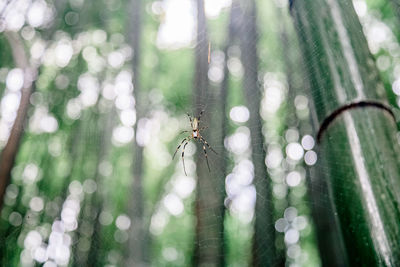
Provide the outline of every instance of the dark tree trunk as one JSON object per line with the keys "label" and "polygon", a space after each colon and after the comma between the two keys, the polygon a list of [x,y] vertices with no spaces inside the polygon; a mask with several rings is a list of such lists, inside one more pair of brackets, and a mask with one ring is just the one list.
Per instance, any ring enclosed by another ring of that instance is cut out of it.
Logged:
{"label": "dark tree trunk", "polygon": [[[292,12],[305,61],[305,66],[311,86],[311,95],[317,117],[319,160],[317,164],[321,174],[328,183],[331,198],[335,206],[338,216],[347,254],[351,266],[398,266],[400,262],[400,245],[398,241],[400,237],[400,190],[400,149],[396,136],[396,126],[391,110],[387,107],[385,92],[353,6],[350,0],[316,0],[314,1],[292,1]],[[331,253],[329,250],[320,253]]]}
{"label": "dark tree trunk", "polygon": [[3,149],[0,158],[0,210],[1,210],[6,189],[11,179],[11,172],[17,155],[20,142],[23,135],[24,128],[24,124],[26,120],[30,97],[35,87],[34,81],[36,78],[36,74],[30,66],[28,56],[26,52],[22,41],[17,33],[7,32],[5,34],[9,42],[12,52],[15,64],[15,66],[23,70],[24,74],[24,82],[23,87],[21,90],[21,98],[17,113],[17,115],[11,130],[10,135],[5,147]]}
{"label": "dark tree trunk", "polygon": [[[224,221],[224,175],[219,168],[218,164],[214,164],[219,160],[219,156],[215,154],[206,147],[210,164],[211,171],[208,170],[202,144],[197,142],[197,187],[195,205],[196,220],[194,257],[193,260],[195,266],[221,266],[224,264],[223,237],[224,229],[223,225]],[[209,47],[203,0],[197,0],[197,20],[198,18],[195,75],[194,84],[193,101],[196,108],[194,116],[198,116],[201,111],[208,103],[201,102],[207,99],[208,89],[208,45]],[[220,129],[215,129],[214,122],[210,120],[211,116],[222,115],[222,112],[218,112],[214,115],[210,109],[206,109],[201,119],[201,126],[209,125],[209,134],[204,137],[208,140],[211,146],[222,138]],[[208,107],[216,108],[212,104]],[[223,119],[218,116],[218,120]]]}
{"label": "dark tree trunk", "polygon": [[[149,264],[147,240],[147,229],[145,225],[143,191],[143,147],[138,143],[136,137],[134,141],[133,177],[131,193],[132,195],[132,199],[130,203],[130,217],[132,222],[130,230],[128,253],[128,266],[143,266]],[[138,122],[144,115],[144,105],[141,93],[141,86],[139,81],[140,73],[139,63],[140,61],[141,39],[142,23],[141,18],[143,11],[142,4],[142,0],[131,0],[130,25],[131,46],[134,54],[132,62],[133,78],[134,95],[136,102],[137,123],[135,125],[135,136],[138,130]]]}
{"label": "dark tree trunk", "polygon": [[[323,266],[346,266],[347,258],[342,256],[345,254],[343,242],[337,222],[338,220],[332,201],[329,198],[328,186],[322,175],[313,167],[306,167],[307,185],[310,195],[313,220],[315,223],[316,236]],[[312,117],[310,114],[310,119],[302,119],[296,117],[295,99],[297,95],[306,95],[305,88],[309,87],[308,80],[298,76],[303,74],[302,70],[298,67],[305,62],[298,53],[298,42],[292,38],[294,33],[292,27],[289,28],[289,23],[285,16],[280,26],[280,37],[282,44],[283,56],[289,92],[288,98],[289,106],[288,110],[289,116],[288,124],[298,128],[302,136],[309,134],[315,136],[316,132],[310,124]],[[278,7],[279,17],[284,16],[283,12]],[[320,253],[323,251],[329,251],[329,253]]]}
{"label": "dark tree trunk", "polygon": [[93,195],[91,202],[93,213],[89,218],[90,221],[93,225],[93,233],[91,237],[91,244],[86,265],[91,265],[99,266],[103,263],[102,258],[104,256],[101,250],[102,239],[101,236],[101,229],[102,227],[100,223],[99,217],[103,209],[107,204],[107,198],[106,191],[107,191],[103,182],[105,178],[99,171],[98,166],[107,159],[110,153],[111,145],[111,135],[114,124],[115,112],[114,108],[111,108],[107,115],[103,114],[103,118],[99,118],[97,125],[98,130],[101,131],[98,146],[98,159],[96,171],[94,178],[97,188]]}
{"label": "dark tree trunk", "polygon": [[275,266],[278,264],[276,256],[275,241],[275,232],[273,214],[274,208],[272,199],[271,180],[266,170],[265,159],[266,153],[260,141],[265,139],[262,132],[262,121],[260,115],[261,87],[258,78],[258,66],[257,43],[258,38],[256,26],[256,9],[254,0],[247,1],[241,0],[242,17],[240,37],[241,45],[242,64],[244,68],[243,85],[248,108],[250,112],[249,125],[251,125],[252,159],[254,166],[254,183],[256,188],[257,196],[255,210],[255,217],[253,243],[253,250],[252,266]]}

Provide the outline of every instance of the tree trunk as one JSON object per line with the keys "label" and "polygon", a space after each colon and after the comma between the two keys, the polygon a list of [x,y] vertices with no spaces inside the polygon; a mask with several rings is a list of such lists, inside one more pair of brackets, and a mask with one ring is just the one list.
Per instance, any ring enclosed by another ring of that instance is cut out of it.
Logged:
{"label": "tree trunk", "polygon": [[[147,239],[147,230],[145,225],[144,212],[143,187],[142,183],[143,177],[143,147],[138,143],[136,137],[134,141],[133,178],[132,187],[131,191],[132,195],[132,199],[130,203],[130,217],[132,222],[130,230],[128,258],[128,266],[145,266],[149,265]],[[144,109],[142,101],[141,90],[139,80],[140,74],[139,61],[142,24],[141,18],[142,12],[142,0],[131,0],[131,18],[130,27],[131,44],[134,54],[132,62],[133,78],[134,95],[136,102],[137,123],[135,125],[135,136],[138,130],[138,122],[144,115]]]}
{"label": "tree trunk", "polygon": [[[197,169],[197,187],[195,203],[196,222],[195,235],[195,246],[193,262],[195,266],[224,266],[223,238],[224,228],[224,180],[225,176],[215,163],[217,156],[206,147],[210,166],[210,171],[208,170],[202,144],[197,142]],[[209,47],[203,0],[197,0],[197,35],[195,75],[193,101],[196,110],[194,116],[198,116],[201,111],[209,103],[203,103],[204,99],[207,99],[208,89],[208,45]],[[214,126],[215,120],[211,121],[211,110],[205,110],[201,120],[201,126],[209,125],[209,135],[205,136],[206,141],[208,136],[213,139],[208,140],[211,146],[222,138]],[[221,115],[222,112],[215,112]],[[210,107],[215,108],[212,104]]]}
{"label": "tree trunk", "polygon": [[400,199],[400,149],[396,136],[396,126],[393,116],[385,101],[385,92],[351,1],[324,0],[306,1],[292,1],[291,7],[305,62],[305,66],[311,85],[311,95],[317,117],[319,152],[319,160],[318,165],[320,172],[328,182],[329,190],[337,212],[348,258],[352,266],[397,266],[400,262],[400,245],[398,241],[400,237],[400,208],[398,204]]}
{"label": "tree trunk", "polygon": [[0,210],[1,210],[6,189],[11,179],[11,172],[17,155],[20,142],[23,135],[24,126],[29,106],[29,100],[35,86],[34,82],[36,73],[34,73],[30,67],[28,57],[22,41],[17,33],[7,32],[5,34],[9,42],[12,52],[16,67],[22,69],[24,73],[24,82],[23,87],[21,90],[21,97],[19,106],[17,111],[17,115],[11,130],[9,138],[0,156]]}
{"label": "tree trunk", "polygon": [[[315,224],[315,228],[321,260],[324,266],[346,266],[347,258],[342,256],[345,254],[343,241],[337,223],[338,219],[335,213],[333,203],[328,197],[329,193],[326,181],[320,173],[313,167],[305,165],[306,169],[307,185],[310,195],[313,220]],[[288,97],[289,107],[288,112],[290,115],[289,123],[298,128],[302,136],[308,134],[315,135],[315,129],[309,124],[312,119],[310,115],[309,120],[296,117],[295,98],[298,95],[306,95],[305,88],[309,87],[307,80],[297,76],[304,73],[296,68],[302,61],[297,49],[298,45],[297,40],[293,40],[292,31],[289,32],[289,27],[286,15],[280,26],[280,35],[282,46],[284,63],[289,92]],[[278,8],[279,15],[283,16],[280,8]],[[329,253],[320,253],[323,251],[329,251]]]}
{"label": "tree trunk", "polygon": [[260,115],[261,88],[258,79],[257,31],[256,26],[256,9],[254,0],[246,1],[240,1],[242,12],[241,30],[240,34],[242,62],[244,69],[243,86],[247,103],[250,113],[250,117],[248,123],[252,126],[251,131],[252,160],[254,165],[254,184],[256,189],[257,195],[255,210],[255,217],[253,243],[253,253],[252,266],[276,266],[275,232],[273,214],[274,207],[272,202],[271,181],[266,169],[265,161],[266,153],[263,146],[258,143],[264,139],[262,131],[262,121]]}

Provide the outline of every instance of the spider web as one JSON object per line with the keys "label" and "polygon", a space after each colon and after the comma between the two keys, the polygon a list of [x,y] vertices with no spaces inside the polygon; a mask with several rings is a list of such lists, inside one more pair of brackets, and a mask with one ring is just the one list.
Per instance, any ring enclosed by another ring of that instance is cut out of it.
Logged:
{"label": "spider web", "polygon": [[[297,113],[303,120],[308,118],[307,98],[301,93],[288,99],[288,87],[283,64],[277,68],[272,68],[270,62],[282,60],[283,52],[280,48],[279,35],[271,29],[278,26],[271,23],[271,18],[276,16],[273,12],[279,8],[272,2],[259,5],[258,10],[272,10],[270,15],[257,17],[259,38],[253,41],[258,43],[260,57],[259,80],[262,99],[254,93],[250,96],[250,103],[244,100],[244,93],[241,88],[241,82],[244,71],[241,64],[239,43],[234,44],[229,47],[227,57],[222,51],[224,44],[213,50],[208,74],[210,81],[210,87],[196,101],[201,104],[190,108],[189,113],[194,114],[198,110],[204,110],[211,117],[217,117],[222,111],[218,107],[222,104],[219,95],[222,78],[220,74],[227,59],[230,79],[230,86],[228,94],[228,109],[225,116],[229,117],[229,134],[225,139],[224,146],[213,143],[208,129],[202,133],[217,152],[227,149],[229,162],[226,183],[227,197],[225,202],[228,211],[225,219],[227,228],[226,233],[227,239],[242,245],[246,244],[246,250],[232,252],[227,258],[228,263],[239,262],[244,265],[250,257],[252,230],[252,220],[254,216],[254,207],[256,199],[264,200],[265,196],[256,193],[254,182],[255,178],[251,158],[251,145],[258,146],[264,146],[268,153],[266,159],[274,194],[272,200],[275,207],[275,211],[270,211],[277,229],[277,248],[282,254],[287,250],[289,262],[306,265],[319,263],[313,243],[312,225],[307,201],[305,184],[306,172],[303,166],[303,155],[310,150],[312,165],[313,157],[311,129],[305,120],[302,133],[294,126],[289,127],[285,126],[285,122],[279,121],[280,114],[288,112]],[[264,120],[264,140],[250,140],[250,132],[256,130],[258,125],[251,125],[247,122],[249,109],[245,106],[252,106],[257,101],[261,101],[262,105],[260,111]],[[192,158],[193,153],[203,153],[195,150],[195,145],[189,145],[186,150],[185,159],[189,175],[194,175],[195,165]],[[209,152],[209,156],[212,176],[218,177],[224,173],[216,159],[222,157]],[[183,114],[180,118],[181,129],[187,129],[189,123]],[[302,154],[301,156],[293,155],[294,159],[290,158],[286,155],[285,148],[289,143],[292,150],[291,154]],[[290,49],[295,49],[295,56],[300,57],[297,47],[289,43]],[[305,144],[307,151],[301,148],[302,137],[306,135]],[[210,194],[219,194],[223,193],[210,188]],[[203,156],[196,164],[206,164]],[[285,13],[288,6],[278,3]],[[177,160],[178,172],[182,167],[182,162]],[[218,125],[212,131],[217,132],[222,131]],[[268,22],[264,21],[259,17],[268,17]],[[297,102],[298,108],[289,107]],[[246,238],[236,233],[246,233]],[[307,248],[307,251],[302,252],[301,247]],[[175,97],[189,98],[181,95]],[[299,240],[300,231],[303,237]],[[282,140],[281,135],[287,136]],[[294,199],[289,203],[288,198]],[[261,28],[260,25],[269,25]],[[191,88],[190,83],[186,87]],[[289,180],[290,185],[285,180]]]}
{"label": "spider web", "polygon": [[[307,195],[306,182],[311,177],[306,167],[316,163],[317,155],[314,150],[315,136],[309,120],[308,100],[304,89],[307,85],[307,81],[303,80],[301,57],[295,36],[290,35],[285,41],[284,48],[280,47],[282,40],[275,30],[280,28],[276,15],[264,15],[257,18],[260,40],[253,40],[258,43],[260,58],[259,76],[263,95],[261,113],[264,120],[264,140],[249,140],[249,132],[258,127],[234,119],[234,109],[243,106],[247,107],[260,100],[254,94],[250,103],[243,102],[244,96],[238,88],[243,74],[243,68],[240,64],[240,52],[238,46],[231,46],[228,61],[239,63],[237,69],[233,66],[229,69],[231,78],[231,86],[229,94],[242,94],[242,99],[236,102],[229,99],[227,115],[230,120],[230,133],[225,140],[225,146],[209,143],[218,151],[228,149],[230,164],[226,183],[228,210],[226,221],[240,221],[239,226],[227,230],[227,238],[243,242],[235,232],[243,231],[247,233],[247,242],[251,241],[251,219],[254,215],[254,201],[265,197],[255,192],[254,183],[255,177],[242,172],[246,168],[251,170],[251,144],[265,146],[267,153],[266,162],[272,182],[273,192],[275,227],[277,231],[277,248],[286,252],[288,264],[296,264],[304,266],[320,265],[310,208],[312,204],[324,207],[331,205],[324,184],[319,183],[313,184],[314,199]],[[396,43],[395,33],[373,12],[368,10],[365,1],[352,1],[363,26],[371,51],[375,54],[385,52],[378,57],[377,64],[383,75],[385,83],[393,84],[396,93],[397,88],[392,61],[396,58],[395,53],[389,52],[390,46]],[[223,55],[214,49],[209,70],[210,88],[201,99],[198,107],[192,107],[192,113],[200,109],[211,114],[221,113],[215,106],[221,105],[218,95],[218,82],[213,81],[214,76],[211,70],[222,61]],[[287,18],[288,31],[292,31],[286,3],[281,0],[274,3],[258,3],[259,12],[268,10],[278,11]],[[290,50],[290,57],[294,58],[291,76],[292,84],[288,84],[289,77],[284,73],[287,69],[283,54]],[[211,172],[222,173],[219,165],[211,160]],[[381,39],[375,38],[373,29],[384,32],[386,37]],[[286,113],[287,125],[273,123],[282,118],[282,113]],[[247,254],[242,252],[238,254],[245,259],[249,258],[251,245],[247,243]],[[246,208],[241,209],[232,204],[236,199],[239,207],[247,202]],[[243,150],[236,151],[231,147],[243,144]],[[289,86],[296,86],[296,93],[289,92]],[[289,124],[294,117],[300,124]],[[221,156],[209,153],[211,159]],[[241,189],[231,190],[233,184]],[[221,194],[210,188],[210,193]],[[182,128],[186,127],[185,119],[181,117],[184,122]],[[192,146],[187,150],[194,150],[196,146]],[[181,169],[181,162],[177,162],[177,166]],[[388,91],[390,100],[394,97]],[[233,176],[239,180],[236,185]],[[203,160],[196,164],[206,164]],[[239,135],[246,137],[234,139]],[[209,141],[209,135],[203,133]],[[189,151],[189,157],[195,152]],[[251,177],[247,181],[245,177]]]}
{"label": "spider web", "polygon": [[[198,104],[193,105],[193,73],[186,69],[194,69],[194,42],[181,46],[180,50],[170,51],[161,49],[156,53],[160,61],[171,56],[176,58],[168,67],[170,72],[169,81],[152,81],[146,84],[150,109],[145,117],[137,122],[140,126],[135,136],[145,148],[145,193],[149,193],[145,198],[151,199],[148,223],[151,235],[153,266],[188,266],[193,248],[195,217],[193,206],[196,181],[196,168],[206,165],[205,157],[191,141],[185,149],[185,163],[188,176],[184,175],[180,154],[172,161],[173,152],[184,136],[177,136],[181,130],[190,130],[190,124],[185,112],[197,117],[198,110],[204,110],[204,119],[201,123],[210,127],[201,133],[218,154],[208,151],[211,177],[222,177],[225,170],[217,163],[223,161],[229,162],[227,166],[224,232],[227,241],[225,255],[227,266],[246,266],[251,258],[255,202],[266,198],[255,191],[254,181],[262,177],[254,177],[254,167],[251,157],[251,146],[263,146],[266,152],[266,161],[273,194],[269,201],[273,202],[274,210],[268,212],[273,216],[276,233],[276,246],[278,253],[286,254],[287,266],[320,266],[310,208],[310,204],[327,205],[327,193],[323,186],[312,188],[321,199],[309,199],[306,183],[310,176],[306,167],[315,164],[314,133],[309,122],[309,101],[303,91],[306,83],[303,78],[301,58],[286,1],[257,1],[257,19],[258,39],[251,41],[256,43],[260,60],[258,69],[261,97],[254,93],[246,101],[242,90],[243,66],[241,62],[239,42],[234,44],[228,49],[228,57],[223,52],[227,36],[229,9],[226,5],[218,16],[209,15],[208,30],[212,51],[208,74],[210,85],[197,99]],[[28,266],[40,258],[44,243],[50,243],[50,236],[62,237],[69,252],[65,261],[70,264],[82,262],[98,263],[95,259],[87,259],[90,248],[96,248],[106,263],[115,266],[122,265],[124,261],[124,248],[128,239],[127,230],[131,223],[125,203],[129,200],[130,164],[130,150],[125,141],[117,140],[118,131],[125,131],[123,112],[117,108],[105,111],[119,114],[120,120],[108,128],[114,129],[109,151],[109,157],[101,161],[98,168],[104,180],[101,184],[86,177],[77,177],[61,185],[47,183],[25,182],[50,172],[57,167],[67,169],[61,163],[49,164],[50,158],[39,158],[48,149],[40,146],[44,140],[48,140],[46,136],[32,134],[23,146],[28,152],[19,160],[20,164],[13,172],[13,184],[7,191],[7,211],[2,213],[2,219],[11,222],[4,239],[8,244],[19,243],[22,249],[16,254],[6,249],[5,259]],[[362,23],[371,51],[377,55],[377,66],[382,72],[386,83],[393,84],[394,93],[400,94],[398,83],[395,79],[398,68],[395,63],[400,53],[393,52],[396,32],[388,26],[394,24],[381,18],[375,10],[369,10],[364,0],[354,0],[354,5]],[[36,198],[29,203],[17,192],[39,192],[56,188],[63,192],[59,196],[53,195],[46,200],[46,214],[53,215],[45,218],[30,208],[24,213],[24,205],[37,208],[40,203],[40,194],[32,193]],[[88,155],[94,151],[85,152],[85,145],[96,142],[94,126],[88,126],[92,117],[88,115],[83,124],[75,127],[76,134],[84,140],[75,146],[79,155]],[[263,140],[250,140],[250,133],[258,127],[248,122],[249,107],[261,101],[261,114],[263,121]],[[66,229],[59,224],[63,206],[67,210],[78,207],[77,228]],[[223,76],[223,67],[227,59],[229,72],[229,88],[226,113],[221,110],[220,88]],[[49,140],[50,153],[65,155],[60,151],[71,149],[61,136],[55,135]],[[226,115],[228,122],[228,132],[223,145],[215,142],[214,135],[221,135],[222,129],[212,119]],[[97,219],[90,211],[99,207],[93,193],[94,188],[103,188],[103,203]],[[103,228],[99,235],[93,236],[84,235],[94,231],[96,219]],[[284,56],[286,52],[290,54],[292,69],[288,71]],[[287,39],[282,38],[281,26],[282,20],[286,23]],[[217,20],[225,20],[225,27],[222,31],[215,27]],[[225,194],[214,188],[207,188],[209,194]],[[71,172],[78,175],[80,164],[76,163]],[[213,241],[207,240],[199,246],[210,247]],[[156,12],[159,2],[153,2],[152,13]],[[112,195],[113,190],[125,197],[119,198]],[[293,93],[288,88],[293,85],[299,90]],[[157,194],[149,192],[152,187],[158,188]],[[206,211],[219,216],[213,210],[206,207]],[[121,41],[119,51],[123,51],[124,47]],[[75,6],[80,1],[69,1]],[[125,79],[126,73],[122,73],[120,79]],[[195,154],[201,154],[197,163]],[[120,35],[115,35],[114,39],[119,41]],[[30,255],[30,250],[40,254]],[[90,163],[82,169],[90,169]],[[373,37],[382,32],[383,36]],[[82,156],[75,161],[84,160]],[[203,45],[206,40],[199,40]],[[114,165],[122,170],[115,170]],[[227,154],[222,153],[226,148]]]}

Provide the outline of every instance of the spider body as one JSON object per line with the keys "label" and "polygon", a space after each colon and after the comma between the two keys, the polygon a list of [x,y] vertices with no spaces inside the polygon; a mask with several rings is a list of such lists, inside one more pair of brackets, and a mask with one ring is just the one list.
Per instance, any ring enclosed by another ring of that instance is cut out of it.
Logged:
{"label": "spider body", "polygon": [[197,118],[195,118],[193,119],[192,128],[192,137],[196,139],[198,138],[199,134],[199,130],[198,128],[199,122]]}
{"label": "spider body", "polygon": [[193,119],[189,114],[187,114],[189,118],[191,126],[191,132],[186,130],[181,133],[190,133],[189,137],[184,138],[180,144],[177,148],[173,156],[173,158],[174,158],[177,152],[182,145],[183,145],[182,154],[182,159],[185,175],[187,175],[186,173],[184,161],[184,151],[186,146],[189,142],[189,141],[193,139],[196,140],[200,140],[200,141],[203,145],[203,150],[205,155],[208,168],[210,172],[210,170],[206,148],[206,146],[215,153],[217,154],[216,152],[207,142],[201,135],[200,132],[208,127],[199,128],[200,124],[201,114],[202,116],[203,111],[201,111],[198,118],[194,117]]}

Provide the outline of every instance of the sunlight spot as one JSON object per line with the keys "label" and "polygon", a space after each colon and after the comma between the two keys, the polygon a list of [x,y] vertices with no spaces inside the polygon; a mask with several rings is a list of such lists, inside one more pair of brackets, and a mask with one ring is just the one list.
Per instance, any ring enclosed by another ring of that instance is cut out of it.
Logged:
{"label": "sunlight spot", "polygon": [[290,229],[285,233],[285,237],[284,238],[286,243],[290,244],[294,244],[298,242],[299,238],[299,232],[295,229]]}
{"label": "sunlight spot", "polygon": [[86,179],[83,184],[83,189],[85,193],[90,194],[94,193],[97,189],[97,183],[92,179]]}
{"label": "sunlight spot", "polygon": [[247,107],[243,106],[236,106],[232,108],[230,112],[230,117],[233,121],[241,123],[247,122],[250,116],[250,113]]}
{"label": "sunlight spot", "polygon": [[280,147],[279,147],[275,145],[270,145],[268,148],[268,153],[265,162],[268,168],[272,168],[271,169],[279,167],[283,159],[282,151],[281,151]]}
{"label": "sunlight spot", "polygon": [[385,71],[389,68],[391,64],[391,58],[385,55],[382,55],[377,58],[376,63],[377,66],[380,71]]}
{"label": "sunlight spot", "polygon": [[353,0],[353,5],[356,12],[359,17],[362,17],[366,15],[367,13],[367,5],[365,1],[361,0]]}
{"label": "sunlight spot", "polygon": [[308,99],[307,97],[302,95],[299,95],[295,97],[295,101],[294,101],[296,109],[299,110],[303,110],[307,108],[308,106]]}
{"label": "sunlight spot", "polygon": [[24,169],[22,176],[23,176],[25,182],[28,183],[32,183],[38,178],[39,170],[38,166],[32,163],[29,163]]}
{"label": "sunlight spot", "polygon": [[289,172],[286,178],[286,182],[289,186],[294,187],[300,184],[301,180],[301,175],[300,173],[296,171]]}
{"label": "sunlight spot", "polygon": [[239,58],[235,57],[232,57],[228,59],[227,63],[229,72],[234,76],[238,78],[240,78],[243,76],[244,72],[244,70],[241,62]]}
{"label": "sunlight spot", "polygon": [[71,59],[73,54],[73,50],[71,45],[69,41],[67,40],[61,40],[57,45],[55,49],[55,62],[58,67],[62,68],[67,66]]}
{"label": "sunlight spot", "polygon": [[17,226],[21,225],[22,221],[22,217],[20,213],[16,212],[12,212],[9,216],[9,220],[10,224],[16,227]]}
{"label": "sunlight spot", "polygon": [[273,186],[273,190],[274,196],[278,199],[283,199],[287,196],[287,192],[288,190],[286,185],[284,184],[274,184]]}
{"label": "sunlight spot", "polygon": [[304,149],[305,150],[309,150],[313,149],[313,148],[315,144],[314,138],[310,135],[306,135],[302,137],[301,144]]}
{"label": "sunlight spot", "polygon": [[205,12],[207,17],[211,19],[214,19],[218,17],[222,9],[230,6],[231,4],[231,0],[205,0]]}
{"label": "sunlight spot", "polygon": [[109,53],[107,60],[108,58],[108,63],[109,63],[111,67],[116,68],[120,68],[124,63],[124,58],[123,54],[117,51],[116,51]]}
{"label": "sunlight spot", "polygon": [[116,96],[115,89],[114,91],[114,86],[111,84],[107,83],[103,86],[102,95],[103,97],[108,100],[113,100]]}
{"label": "sunlight spot", "polygon": [[120,114],[120,119],[123,125],[129,127],[133,126],[135,124],[136,120],[136,111],[132,109],[124,109],[126,110],[122,110]]}
{"label": "sunlight spot", "polygon": [[25,18],[23,13],[18,11],[17,9],[11,9],[8,13],[5,19],[7,27],[8,30],[13,31],[18,31],[21,29],[25,22]]}
{"label": "sunlight spot", "polygon": [[126,144],[132,141],[134,136],[134,130],[130,127],[123,126],[119,126],[115,128],[114,128],[112,137],[115,145],[119,146],[122,145]]}
{"label": "sunlight spot", "polygon": [[158,235],[162,234],[163,231],[169,220],[168,216],[164,212],[158,211],[151,217],[150,232],[154,235]]}
{"label": "sunlight spot", "polygon": [[56,119],[52,116],[48,115],[44,117],[43,117],[40,122],[40,126],[43,131],[48,133],[52,133],[56,131],[58,128],[58,123]]}
{"label": "sunlight spot", "polygon": [[117,97],[115,101],[115,105],[118,109],[123,110],[127,109],[132,108],[134,107],[135,101],[133,97],[134,96],[122,95],[122,94],[118,96]]}
{"label": "sunlight spot", "polygon": [[110,225],[112,223],[113,219],[113,217],[111,213],[107,211],[102,211],[100,214],[99,219],[100,223],[105,226]]}
{"label": "sunlight spot", "polygon": [[33,27],[38,27],[42,25],[44,21],[45,11],[47,11],[46,1],[34,1],[31,5],[31,6],[28,12],[27,17],[29,24]]}
{"label": "sunlight spot", "polygon": [[266,86],[264,95],[265,93],[263,100],[263,107],[267,112],[271,113],[275,113],[279,108],[284,99],[284,95],[282,89],[276,86]]}
{"label": "sunlight spot", "polygon": [[296,208],[292,207],[289,207],[285,209],[284,213],[284,217],[287,221],[292,222],[297,216],[298,212]]}
{"label": "sunlight spot", "polygon": [[293,160],[300,160],[303,156],[304,152],[303,148],[299,143],[295,142],[293,143],[289,143],[286,147],[286,153],[289,158]]}
{"label": "sunlight spot", "polygon": [[295,244],[292,244],[288,246],[287,253],[288,257],[294,259],[298,258],[301,254],[301,248],[300,246]]}
{"label": "sunlight spot", "polygon": [[159,28],[157,39],[156,43],[159,48],[163,48],[176,49],[188,46],[193,41],[195,36],[196,20],[194,2],[187,0],[163,0],[163,8],[165,16],[163,21]]}
{"label": "sunlight spot", "polygon": [[289,225],[288,221],[286,219],[282,218],[278,219],[275,223],[275,229],[279,232],[283,233],[284,232],[288,229]]}
{"label": "sunlight spot", "polygon": [[163,203],[165,207],[172,215],[177,216],[179,215],[183,212],[184,208],[183,204],[180,198],[174,194],[171,193],[171,194],[166,195],[163,200]]}
{"label": "sunlight spot", "polygon": [[123,214],[118,216],[115,223],[117,227],[121,230],[128,230],[131,224],[131,220],[130,219],[127,215]]}
{"label": "sunlight spot", "polygon": [[308,224],[307,219],[307,218],[303,216],[299,216],[295,218],[294,219],[292,225],[298,230],[300,231],[306,228],[307,224]]}
{"label": "sunlight spot", "polygon": [[115,231],[114,235],[114,239],[119,243],[123,243],[127,241],[128,239],[128,235],[126,231],[118,230],[116,231]]}
{"label": "sunlight spot", "polygon": [[104,30],[98,29],[94,31],[93,31],[92,35],[92,39],[93,43],[99,45],[99,44],[103,44],[107,39],[107,34]]}
{"label": "sunlight spot", "polygon": [[232,209],[233,209],[237,212],[242,213],[246,212],[246,211],[254,209],[255,204],[256,200],[256,193],[254,185],[250,185],[243,188],[237,196],[233,199],[232,204]]}
{"label": "sunlight spot", "polygon": [[247,127],[241,126],[236,131],[232,136],[228,137],[228,143],[227,141],[228,149],[230,150],[234,153],[239,155],[244,153],[249,147],[250,145],[250,131]]}
{"label": "sunlight spot", "polygon": [[52,261],[46,261],[44,265],[42,266],[45,267],[57,267],[57,264]]}
{"label": "sunlight spot", "polygon": [[43,55],[45,51],[46,46],[45,42],[41,40],[38,40],[34,42],[30,49],[30,51],[32,58],[37,60],[41,58]]}
{"label": "sunlight spot", "polygon": [[236,178],[236,175],[231,173],[232,174],[228,174],[226,178],[226,182],[225,188],[226,186],[226,192],[228,196],[229,197],[233,197],[237,194],[239,193],[242,188],[240,185],[240,184]]}
{"label": "sunlight spot", "polygon": [[24,81],[24,74],[22,69],[16,68],[9,71],[7,76],[6,83],[7,88],[11,91],[18,91],[23,87]]}
{"label": "sunlight spot", "polygon": [[5,113],[9,113],[17,110],[20,102],[20,97],[21,97],[19,93],[8,93],[2,98],[1,103],[2,118],[3,116],[4,118]]}
{"label": "sunlight spot", "polygon": [[20,259],[22,266],[33,266],[33,260],[31,254],[31,252],[29,250],[25,249],[21,252],[20,257]]}
{"label": "sunlight spot", "polygon": [[40,246],[34,250],[34,259],[39,262],[41,263],[46,261],[48,258],[47,251],[45,247],[44,246]]}
{"label": "sunlight spot", "polygon": [[291,142],[297,142],[299,138],[299,134],[298,130],[294,128],[291,128],[286,131],[285,136],[286,141],[290,143]]}
{"label": "sunlight spot", "polygon": [[69,85],[70,81],[68,77],[68,76],[61,74],[57,76],[55,80],[56,87],[59,89],[66,89]]}
{"label": "sunlight spot", "polygon": [[99,91],[99,84],[97,78],[94,77],[88,74],[83,74],[79,77],[78,82],[78,88],[81,92],[82,93],[78,96],[83,106],[88,107],[93,105],[97,102]]}
{"label": "sunlight spot", "polygon": [[224,76],[223,69],[221,67],[213,66],[211,68],[210,66],[208,73],[208,77],[212,82],[219,83],[223,80]]}
{"label": "sunlight spot", "polygon": [[194,178],[186,176],[180,176],[173,182],[174,186],[174,190],[178,196],[184,199],[185,198],[189,197],[195,188],[196,187],[196,183],[194,179]]}
{"label": "sunlight spot", "polygon": [[394,81],[392,87],[393,92],[397,95],[400,96],[400,79],[398,79]]}
{"label": "sunlight spot", "polygon": [[177,260],[178,256],[178,252],[175,248],[171,247],[167,247],[162,250],[162,254],[166,261],[173,261]]}
{"label": "sunlight spot", "polygon": [[39,212],[43,210],[44,206],[44,202],[42,198],[38,197],[33,197],[29,203],[30,208],[34,211],[37,212]]}
{"label": "sunlight spot", "polygon": [[112,164],[108,161],[102,161],[99,165],[98,167],[99,171],[102,176],[108,176],[112,174],[113,168]]}
{"label": "sunlight spot", "polygon": [[33,249],[37,247],[41,244],[42,240],[42,237],[39,232],[33,230],[29,232],[25,238],[24,243],[24,247],[27,249]]}
{"label": "sunlight spot", "polygon": [[81,106],[80,101],[77,99],[70,99],[67,104],[66,109],[67,116],[71,119],[75,120],[80,118],[81,112],[82,107]]}
{"label": "sunlight spot", "polygon": [[[82,194],[83,190],[83,188],[80,182],[76,180],[75,180],[71,182],[69,186],[69,191],[71,195],[78,195]],[[67,205],[69,203],[68,200],[66,201]],[[70,204],[72,204],[71,202]],[[74,202],[75,204],[75,201]]]}
{"label": "sunlight spot", "polygon": [[316,152],[315,152],[311,150],[309,151],[307,151],[304,156],[305,163],[310,166],[314,165],[317,161],[317,156]]}

